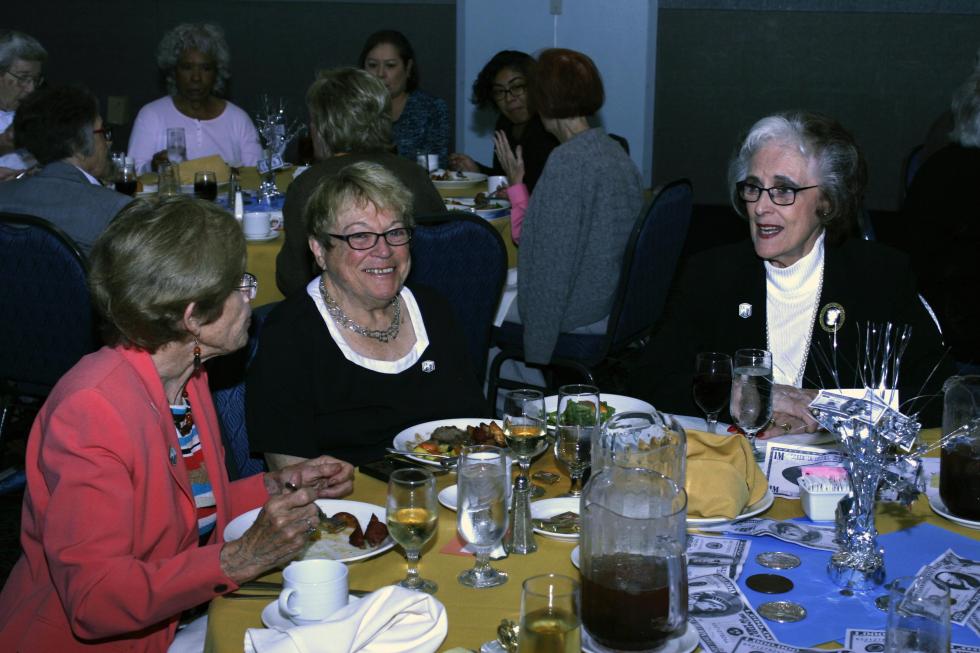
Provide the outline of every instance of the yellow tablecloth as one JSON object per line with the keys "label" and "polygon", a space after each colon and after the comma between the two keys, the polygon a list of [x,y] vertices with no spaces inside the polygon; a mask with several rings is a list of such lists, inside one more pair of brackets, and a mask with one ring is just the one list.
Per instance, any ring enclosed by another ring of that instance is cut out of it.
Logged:
{"label": "yellow tablecloth", "polygon": [[[463,587],[456,580],[457,573],[473,565],[473,558],[440,553],[441,549],[456,537],[456,513],[440,507],[439,526],[436,539],[423,553],[420,572],[440,585],[436,597],[446,606],[450,630],[441,650],[460,646],[477,651],[481,643],[495,638],[496,628],[502,618],[518,619],[521,583],[528,576],[552,572],[578,577],[578,572],[571,563],[569,555],[577,542],[564,542],[537,535],[538,552],[527,556],[513,556],[494,562],[494,566],[509,573],[509,582],[498,588],[476,590]],[[237,600],[218,598],[212,602],[205,651],[211,653],[241,653],[245,629],[252,627],[263,627],[260,618],[261,609],[273,599]],[[980,541],[980,531],[971,530],[940,518],[931,511],[924,496],[919,498],[909,511],[894,504],[882,504],[878,510],[877,525],[880,532],[885,534],[927,522]],[[370,590],[393,583],[404,577],[406,566],[400,547],[373,558],[350,564],[350,588]],[[381,505],[385,503],[386,487],[384,483],[358,473],[352,499]],[[780,520],[803,516],[799,501],[777,498],[764,517]],[[547,490],[548,497],[567,492],[568,480],[564,478]],[[546,454],[533,468],[557,471],[552,457]],[[455,476],[450,474],[438,478],[439,489],[455,483]],[[270,574],[268,580],[281,580],[280,574]],[[934,439],[936,428],[930,434]]]}

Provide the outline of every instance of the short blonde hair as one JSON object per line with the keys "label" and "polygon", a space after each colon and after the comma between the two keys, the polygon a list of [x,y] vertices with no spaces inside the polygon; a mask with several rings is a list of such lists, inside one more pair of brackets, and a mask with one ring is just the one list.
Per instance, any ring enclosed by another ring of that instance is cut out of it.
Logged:
{"label": "short blonde hair", "polygon": [[359,152],[383,152],[392,150],[392,121],[390,115],[390,99],[388,91],[380,80],[367,72],[356,68],[338,68],[320,71],[316,79],[308,89],[306,98],[315,137],[319,137],[328,154]]}

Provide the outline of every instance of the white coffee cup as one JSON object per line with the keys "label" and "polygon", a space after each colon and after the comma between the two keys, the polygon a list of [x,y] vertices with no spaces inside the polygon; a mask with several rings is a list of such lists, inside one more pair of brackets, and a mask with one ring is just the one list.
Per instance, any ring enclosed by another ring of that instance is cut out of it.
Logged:
{"label": "white coffee cup", "polygon": [[271,232],[270,221],[270,214],[267,212],[246,212],[243,217],[243,229],[245,236],[254,238],[267,236]]}
{"label": "white coffee cup", "polygon": [[491,194],[498,190],[502,186],[507,186],[508,184],[507,176],[495,175],[493,176],[489,176],[487,182],[487,193]]}
{"label": "white coffee cup", "polygon": [[291,562],[283,572],[283,589],[279,596],[278,602],[281,613],[297,623],[311,623],[321,621],[348,603],[348,569],[345,564],[333,560],[315,559]]}

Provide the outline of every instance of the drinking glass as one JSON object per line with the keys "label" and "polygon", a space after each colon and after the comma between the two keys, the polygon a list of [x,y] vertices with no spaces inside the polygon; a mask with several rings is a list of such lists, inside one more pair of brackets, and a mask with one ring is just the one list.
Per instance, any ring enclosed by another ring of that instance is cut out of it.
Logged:
{"label": "drinking glass", "polygon": [[135,166],[133,160],[128,157],[124,157],[123,161],[117,169],[114,181],[114,187],[117,192],[131,196],[135,196],[138,185],[138,178],[135,171]]}
{"label": "drinking glass", "polygon": [[657,412],[629,411],[614,414],[603,424],[592,452],[592,474],[609,466],[640,468],[655,471],[672,480],[682,487],[685,483],[686,467],[686,432],[673,416]]}
{"label": "drinking glass", "polygon": [[517,653],[525,653],[581,651],[580,602],[579,584],[571,578],[558,574],[551,573],[532,577],[525,580],[522,587],[519,637],[517,648]]}
{"label": "drinking glass", "polygon": [[167,162],[159,164],[158,173],[159,177],[158,184],[158,193],[160,197],[167,197],[178,196],[181,192],[178,164]]}
{"label": "drinking glass", "polygon": [[[543,393],[533,389],[519,389],[510,392],[505,398],[504,407],[503,430],[508,445],[519,463],[520,469],[520,476],[530,483],[528,472],[532,459],[547,448],[547,435],[546,416]],[[537,497],[544,494],[543,489],[531,483],[530,497]]]}
{"label": "drinking glass", "polygon": [[708,433],[715,433],[719,413],[728,402],[732,384],[732,358],[727,354],[716,352],[703,352],[697,354],[695,362],[695,373],[693,385],[693,393],[695,401],[701,410],[705,413],[706,429]]}
{"label": "drinking glass", "polygon": [[213,171],[197,171],[194,176],[194,193],[196,197],[209,201],[215,201],[217,197],[217,184],[216,173]]}
{"label": "drinking glass", "polygon": [[474,567],[459,574],[458,579],[462,585],[473,588],[482,588],[498,586],[507,582],[507,574],[491,567],[489,561],[490,552],[500,544],[508,526],[507,491],[509,484],[509,465],[504,451],[497,447],[482,445],[463,447],[457,470],[458,492],[457,525],[459,534],[476,552],[476,561]]}
{"label": "drinking glass", "polygon": [[898,577],[889,584],[889,603],[885,647],[886,653],[945,653],[949,650],[950,636],[950,596],[948,588],[940,585],[925,577]]}
{"label": "drinking glass", "polygon": [[436,592],[437,584],[421,577],[418,570],[418,565],[422,549],[436,532],[438,517],[438,508],[434,477],[431,472],[420,468],[406,468],[393,471],[389,479],[386,506],[387,522],[389,533],[394,540],[404,548],[408,562],[407,576],[398,584],[402,587],[432,594]]}
{"label": "drinking glass", "polygon": [[755,449],[755,435],[766,426],[772,416],[772,354],[768,350],[756,349],[741,349],[736,351],[733,362],[734,366],[730,410],[733,420],[745,433],[751,446]]}
{"label": "drinking glass", "polygon": [[182,163],[186,158],[186,144],[184,128],[180,127],[174,128],[167,128],[166,133],[167,145],[166,149],[168,158],[172,163]]}
{"label": "drinking glass", "polygon": [[556,420],[556,438],[554,446],[555,457],[568,471],[571,481],[568,496],[577,497],[582,495],[582,478],[591,465],[591,448],[600,420],[600,394],[597,386],[573,384],[561,386],[559,390]]}

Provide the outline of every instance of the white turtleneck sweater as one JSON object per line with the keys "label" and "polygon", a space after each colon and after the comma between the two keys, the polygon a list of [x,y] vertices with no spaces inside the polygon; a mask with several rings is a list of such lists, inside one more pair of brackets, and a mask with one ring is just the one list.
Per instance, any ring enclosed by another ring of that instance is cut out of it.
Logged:
{"label": "white turtleneck sweater", "polygon": [[773,355],[773,383],[802,387],[802,374],[810,342],[811,332],[817,312],[823,276],[825,235],[822,231],[810,253],[788,267],[778,268],[766,260],[765,265],[766,274],[768,346]]}

